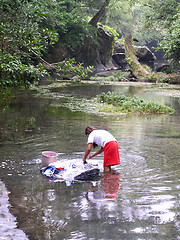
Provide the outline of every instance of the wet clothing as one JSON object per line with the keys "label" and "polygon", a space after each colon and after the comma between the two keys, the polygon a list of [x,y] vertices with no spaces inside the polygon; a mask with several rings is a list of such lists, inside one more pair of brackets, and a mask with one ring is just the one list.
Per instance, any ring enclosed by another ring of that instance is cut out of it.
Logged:
{"label": "wet clothing", "polygon": [[110,166],[120,164],[119,149],[118,144],[115,138],[114,138],[112,134],[105,130],[93,130],[89,135],[87,144],[88,143],[95,143],[100,146],[104,148],[104,166]]}
{"label": "wet clothing", "polygon": [[111,166],[115,165],[120,164],[119,149],[117,141],[111,141],[107,143],[106,142],[104,149],[104,166]]}

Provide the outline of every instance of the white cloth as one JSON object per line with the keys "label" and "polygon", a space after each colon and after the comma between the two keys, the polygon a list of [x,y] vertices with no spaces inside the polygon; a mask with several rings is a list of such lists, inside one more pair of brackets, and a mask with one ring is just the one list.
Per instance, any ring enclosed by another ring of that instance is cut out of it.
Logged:
{"label": "white cloth", "polygon": [[95,143],[100,146],[103,147],[104,147],[106,143],[112,141],[116,141],[116,140],[112,134],[105,130],[93,130],[89,135],[87,144],[91,143]]}

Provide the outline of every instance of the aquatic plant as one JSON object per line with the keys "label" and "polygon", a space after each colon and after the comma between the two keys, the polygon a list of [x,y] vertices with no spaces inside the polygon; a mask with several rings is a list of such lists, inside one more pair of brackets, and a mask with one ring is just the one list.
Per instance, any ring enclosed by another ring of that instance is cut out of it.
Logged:
{"label": "aquatic plant", "polygon": [[116,82],[115,81],[119,82],[123,81],[122,82],[126,81],[129,74],[129,72],[128,71],[124,71],[118,70],[119,71],[112,72],[112,74],[111,75],[103,76],[97,76],[99,75],[91,76],[90,79],[91,81],[104,82],[102,81],[107,82],[112,81]]}
{"label": "aquatic plant", "polygon": [[104,92],[99,95],[97,95],[97,101],[103,103],[105,103],[109,105],[112,105],[112,109],[108,107],[103,110],[108,112],[113,110],[113,111],[125,113],[130,113],[149,114],[169,113],[173,113],[174,111],[174,109],[159,103],[155,101],[148,101],[136,96],[135,96],[131,98],[121,94],[118,95],[114,92],[110,92],[105,93]]}

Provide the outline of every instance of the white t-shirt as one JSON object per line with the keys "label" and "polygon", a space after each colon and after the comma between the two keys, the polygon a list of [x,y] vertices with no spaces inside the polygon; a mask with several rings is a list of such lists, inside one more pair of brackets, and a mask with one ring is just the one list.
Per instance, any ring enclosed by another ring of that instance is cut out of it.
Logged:
{"label": "white t-shirt", "polygon": [[89,135],[87,144],[88,143],[96,143],[98,145],[102,147],[104,147],[106,143],[112,141],[116,141],[116,140],[113,136],[112,134],[105,130],[93,130]]}

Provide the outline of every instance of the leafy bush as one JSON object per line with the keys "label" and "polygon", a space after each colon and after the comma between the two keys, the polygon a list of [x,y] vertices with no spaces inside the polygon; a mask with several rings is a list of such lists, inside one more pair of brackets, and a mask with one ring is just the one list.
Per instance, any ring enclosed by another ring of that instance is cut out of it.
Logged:
{"label": "leafy bush", "polygon": [[174,17],[175,20],[173,22],[170,28],[166,31],[164,39],[159,43],[158,50],[161,49],[165,51],[165,55],[166,59],[170,60],[174,63],[179,66],[180,58],[180,3],[179,5],[179,13],[177,13]]}
{"label": "leafy bush", "polygon": [[74,77],[74,76],[79,78],[81,79],[85,79],[90,77],[90,74],[92,74],[94,68],[92,67],[94,66],[90,66],[86,68],[82,66],[82,63],[76,64],[75,60],[74,58],[72,58],[66,59],[65,60],[63,63],[58,63],[57,67],[57,71],[60,75],[62,74],[63,76]]}
{"label": "leafy bush", "polygon": [[47,27],[52,29],[58,32],[61,41],[66,43],[71,50],[74,50],[84,42],[85,37],[91,35],[92,28],[88,25],[87,20],[87,13],[84,9],[84,5],[85,4],[80,1],[68,0],[63,0],[61,1],[47,1],[46,6],[47,18],[44,22],[44,23]]}
{"label": "leafy bush", "polygon": [[[22,64],[22,62],[20,60],[16,59],[13,61],[8,62],[10,63],[5,63],[1,64],[0,74],[3,79],[4,80],[0,82],[0,88],[4,85],[8,87],[23,87],[27,88],[31,85],[38,81],[40,76],[43,76],[48,73],[46,71],[40,63],[37,67],[32,66],[34,65],[26,64]],[[3,74],[5,75],[3,78]]]}
{"label": "leafy bush", "polygon": [[34,60],[40,59],[42,52],[46,51],[49,45],[53,45],[58,39],[58,35],[54,32],[43,26],[42,22],[44,21],[45,17],[44,7],[42,5],[42,0],[26,1],[18,0],[14,1],[8,0],[3,0],[0,9],[1,14],[0,17],[0,41],[1,45],[0,50],[0,88],[5,85],[10,86],[23,86],[27,87],[35,81],[37,81],[41,75],[45,73],[44,69],[42,69],[42,65],[36,65],[34,68]]}

